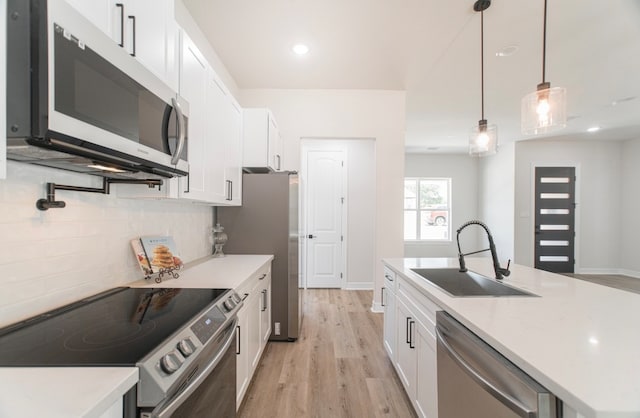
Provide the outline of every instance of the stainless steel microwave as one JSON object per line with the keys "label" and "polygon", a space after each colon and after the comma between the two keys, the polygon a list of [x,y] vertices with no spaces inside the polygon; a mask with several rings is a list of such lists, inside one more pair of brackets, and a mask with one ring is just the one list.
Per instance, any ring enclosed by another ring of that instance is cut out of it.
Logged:
{"label": "stainless steel microwave", "polygon": [[75,10],[65,0],[7,0],[7,155],[8,159],[109,177],[166,178],[188,175],[187,147],[188,137],[188,104],[119,45]]}

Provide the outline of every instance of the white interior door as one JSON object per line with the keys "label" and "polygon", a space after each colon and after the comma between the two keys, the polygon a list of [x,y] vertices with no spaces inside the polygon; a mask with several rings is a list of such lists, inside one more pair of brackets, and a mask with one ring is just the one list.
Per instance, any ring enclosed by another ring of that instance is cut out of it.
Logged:
{"label": "white interior door", "polygon": [[343,192],[343,173],[344,151],[318,151],[310,150],[307,154],[307,187],[306,191],[307,223],[307,252],[306,275],[308,288],[342,288],[342,273],[343,269],[342,254],[343,235],[342,226],[344,197]]}

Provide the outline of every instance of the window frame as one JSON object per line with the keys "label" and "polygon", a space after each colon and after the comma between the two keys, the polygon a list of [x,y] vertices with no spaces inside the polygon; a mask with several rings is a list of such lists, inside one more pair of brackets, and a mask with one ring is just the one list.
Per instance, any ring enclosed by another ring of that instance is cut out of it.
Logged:
{"label": "window frame", "polygon": [[[406,239],[403,232],[403,241],[411,243],[445,243],[452,242],[452,205],[451,201],[452,193],[452,177],[421,177],[411,176],[403,178],[403,190],[408,180],[415,181],[416,189],[416,204],[414,209],[406,209],[406,194],[403,192],[403,215],[409,212],[415,212],[416,224],[414,227],[416,239]],[[431,210],[443,211],[447,211],[447,238],[420,238],[421,234],[422,216],[422,211],[429,211],[429,209],[420,208],[420,182],[432,182],[434,181],[446,181],[447,185],[447,202],[446,209],[433,209]],[[405,226],[404,223],[405,216],[403,216],[403,231]]]}

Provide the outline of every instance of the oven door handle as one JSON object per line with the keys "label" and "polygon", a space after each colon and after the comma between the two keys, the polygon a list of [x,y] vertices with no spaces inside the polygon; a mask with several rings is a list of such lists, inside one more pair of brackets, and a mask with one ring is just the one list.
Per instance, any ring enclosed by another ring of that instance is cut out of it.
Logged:
{"label": "oven door handle", "polygon": [[151,411],[150,418],[169,418],[190,396],[218,365],[233,342],[236,334],[236,328],[238,321],[237,316],[227,328],[228,335],[221,349],[216,354],[213,360],[205,366],[202,372],[194,380],[190,382],[188,386],[174,397],[158,405],[155,409]]}

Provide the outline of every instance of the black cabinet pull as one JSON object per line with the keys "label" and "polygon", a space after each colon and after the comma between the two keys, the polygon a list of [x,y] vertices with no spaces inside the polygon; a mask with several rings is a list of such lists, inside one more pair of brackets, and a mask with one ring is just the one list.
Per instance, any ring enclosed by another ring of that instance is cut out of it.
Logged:
{"label": "black cabinet pull", "polygon": [[120,30],[120,41],[119,45],[120,47],[124,47],[124,7],[123,3],[116,3],[116,7],[121,9],[120,10],[120,25],[121,23]]}
{"label": "black cabinet pull", "polygon": [[239,325],[238,324],[236,329],[237,331],[237,349],[236,353],[238,356],[241,352],[241,326]]}
{"label": "black cabinet pull", "polygon": [[383,307],[385,306],[384,299],[384,295],[385,287],[382,287],[381,290],[381,306]]}
{"label": "black cabinet pull", "polygon": [[262,290],[263,298],[263,308],[260,310],[263,311],[263,312],[267,310],[267,290],[265,289],[266,290]]}
{"label": "black cabinet pull", "polygon": [[130,55],[134,57],[136,56],[136,17],[131,15],[127,17],[131,20],[132,20],[132,52]]}
{"label": "black cabinet pull", "polygon": [[[415,321],[411,320],[409,323],[409,346],[411,349],[415,349],[414,340],[413,341],[414,334],[413,330],[415,329]],[[413,328],[412,326],[413,324]]]}
{"label": "black cabinet pull", "polygon": [[233,192],[232,185],[232,181],[230,180],[226,180],[227,186],[227,196],[225,200],[230,201],[232,200]]}

